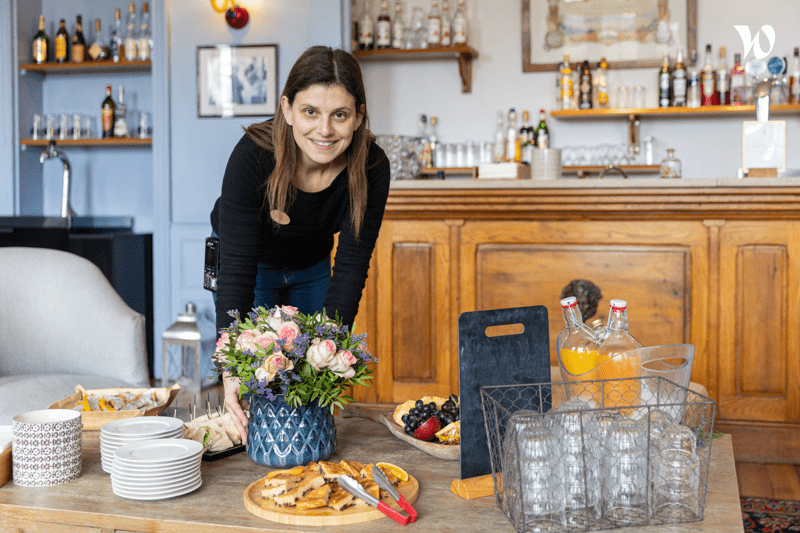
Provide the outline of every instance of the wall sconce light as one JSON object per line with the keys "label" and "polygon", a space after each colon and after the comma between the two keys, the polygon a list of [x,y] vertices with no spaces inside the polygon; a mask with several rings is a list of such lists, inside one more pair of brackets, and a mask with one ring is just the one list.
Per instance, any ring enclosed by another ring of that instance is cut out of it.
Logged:
{"label": "wall sconce light", "polygon": [[214,10],[219,13],[225,13],[225,19],[229,26],[235,29],[241,29],[246,25],[249,19],[248,11],[245,8],[236,6],[235,0],[224,0],[222,7],[218,6],[216,0],[210,0]]}

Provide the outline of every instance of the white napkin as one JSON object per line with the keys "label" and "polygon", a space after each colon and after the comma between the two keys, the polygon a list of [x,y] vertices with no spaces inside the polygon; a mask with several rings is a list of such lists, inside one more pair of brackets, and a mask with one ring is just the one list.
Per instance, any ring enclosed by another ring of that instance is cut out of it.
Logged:
{"label": "white napkin", "polygon": [[0,452],[4,451],[12,446],[13,434],[13,430],[11,425],[0,426]]}

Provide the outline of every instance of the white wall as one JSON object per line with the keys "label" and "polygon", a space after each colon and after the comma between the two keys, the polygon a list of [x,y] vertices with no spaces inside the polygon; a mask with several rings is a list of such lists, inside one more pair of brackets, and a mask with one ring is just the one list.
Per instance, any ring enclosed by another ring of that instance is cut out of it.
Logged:
{"label": "white wall", "polygon": [[[372,62],[363,64],[372,129],[377,133],[415,134],[417,114],[437,115],[439,119],[438,135],[443,142],[466,140],[492,140],[497,110],[530,109],[532,121],[541,107],[552,111],[555,98],[555,73],[522,73],[521,48],[521,0],[467,0],[470,35],[468,43],[480,53],[473,63],[472,94],[462,94],[456,61]],[[676,148],[676,156],[682,160],[684,177],[734,177],[741,164],[741,118],[709,119],[661,119],[644,117],[641,128],[642,137],[652,135],[656,140],[656,161],[661,161],[669,147]],[[772,55],[792,57],[793,48],[800,45],[797,28],[800,23],[800,14],[795,0],[772,0],[731,4],[719,1],[697,0],[697,29],[698,49],[710,43],[715,54],[720,46],[726,46],[729,66],[733,60],[733,53],[743,53],[741,39],[733,27],[736,23],[749,25],[753,34],[764,24],[773,25],[777,38]],[[554,147],[589,146],[626,140],[627,122],[623,120],[558,121],[549,116],[548,123]],[[656,106],[657,84],[656,69],[610,70],[609,78],[612,85],[645,86],[650,106]],[[796,148],[800,131],[800,119],[781,116],[787,120],[787,168],[800,168],[800,154]],[[404,11],[407,22],[413,5],[430,8],[426,0],[406,0]],[[373,14],[378,12],[378,1],[374,0]]]}

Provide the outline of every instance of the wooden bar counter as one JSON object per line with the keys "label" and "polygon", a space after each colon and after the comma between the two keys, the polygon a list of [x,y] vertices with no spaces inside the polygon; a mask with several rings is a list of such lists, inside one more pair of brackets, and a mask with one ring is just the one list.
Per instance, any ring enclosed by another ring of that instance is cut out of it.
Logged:
{"label": "wooden bar counter", "polygon": [[[102,470],[99,447],[99,432],[83,432],[83,472],[80,478],[67,484],[45,488],[28,488],[16,486],[11,481],[0,489],[0,532],[130,533],[135,532],[168,533],[224,533],[307,531],[397,532],[403,528],[388,518],[353,525],[320,527],[292,526],[267,521],[250,514],[244,507],[243,494],[248,485],[266,475],[269,470],[253,462],[243,453],[215,461],[202,463],[202,487],[186,496],[160,501],[138,501],[121,498],[112,493],[110,476]],[[406,527],[419,532],[514,532],[512,525],[500,510],[494,496],[468,501],[450,493],[450,484],[459,474],[459,462],[438,460],[400,441],[382,425],[363,419],[336,417],[338,445],[333,459],[352,459],[371,462],[388,461],[403,467],[420,481],[420,495],[414,506],[420,515],[417,522]],[[713,441],[704,520],[700,522],[624,529],[619,531],[663,533],[691,532],[695,531],[729,533],[743,530],[730,435]]]}

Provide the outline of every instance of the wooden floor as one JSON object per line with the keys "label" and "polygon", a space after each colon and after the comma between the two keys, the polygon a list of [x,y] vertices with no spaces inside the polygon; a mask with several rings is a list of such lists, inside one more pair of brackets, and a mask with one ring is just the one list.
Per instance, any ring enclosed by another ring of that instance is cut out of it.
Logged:
{"label": "wooden floor", "polygon": [[736,461],[736,467],[740,496],[746,496],[800,501],[800,465],[767,463],[740,462]]}

